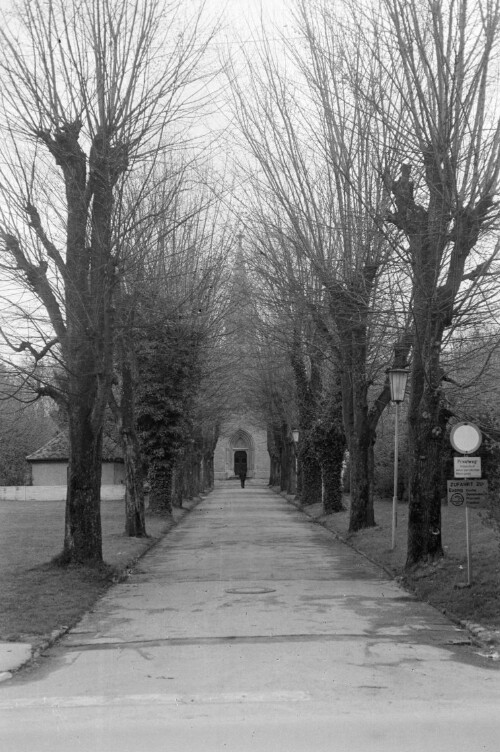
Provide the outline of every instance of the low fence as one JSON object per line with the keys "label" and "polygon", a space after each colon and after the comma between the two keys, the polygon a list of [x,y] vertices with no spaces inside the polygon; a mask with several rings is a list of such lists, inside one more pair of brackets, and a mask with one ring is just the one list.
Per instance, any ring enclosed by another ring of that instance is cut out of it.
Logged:
{"label": "low fence", "polygon": [[[0,486],[0,501],[66,501],[66,486]],[[125,498],[125,486],[121,484],[119,485],[103,485],[101,488],[101,501],[121,500]]]}

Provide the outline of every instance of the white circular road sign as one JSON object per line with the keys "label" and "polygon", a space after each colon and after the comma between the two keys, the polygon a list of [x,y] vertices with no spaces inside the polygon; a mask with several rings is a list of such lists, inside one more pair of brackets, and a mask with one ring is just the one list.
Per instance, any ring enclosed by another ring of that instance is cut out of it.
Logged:
{"label": "white circular road sign", "polygon": [[452,445],[455,450],[463,454],[470,454],[478,449],[482,442],[482,434],[480,430],[475,424],[462,422],[455,425],[451,430],[450,439]]}

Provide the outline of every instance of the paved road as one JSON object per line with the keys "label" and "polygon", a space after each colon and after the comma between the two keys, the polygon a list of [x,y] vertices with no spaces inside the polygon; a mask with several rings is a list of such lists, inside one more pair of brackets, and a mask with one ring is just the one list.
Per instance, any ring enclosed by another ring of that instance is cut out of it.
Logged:
{"label": "paved road", "polygon": [[126,582],[116,585],[80,623],[32,669],[24,671],[0,687],[0,747],[8,752],[133,752],[225,752],[358,752],[421,752],[429,748],[442,752],[498,752],[500,745],[500,675],[497,665],[480,656],[480,649],[467,644],[467,636],[435,610],[414,600],[379,570],[263,486],[248,484],[244,490],[229,482],[220,486],[148,555]]}

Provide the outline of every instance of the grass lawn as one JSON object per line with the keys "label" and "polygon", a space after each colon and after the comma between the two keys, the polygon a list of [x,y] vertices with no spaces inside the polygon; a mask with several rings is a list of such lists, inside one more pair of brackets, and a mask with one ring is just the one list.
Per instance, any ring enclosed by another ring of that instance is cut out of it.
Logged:
{"label": "grass lawn", "polygon": [[[442,506],[442,534],[445,557],[434,564],[424,565],[410,571],[405,571],[407,544],[407,504],[398,504],[398,521],[395,550],[391,549],[392,500],[384,499],[375,501],[376,527],[348,535],[349,511],[324,516],[320,504],[304,508],[305,512],[315,518],[329,529],[337,533],[351,545],[395,576],[402,578],[403,583],[421,599],[430,603],[457,620],[465,620],[478,623],[489,629],[500,630],[500,538],[488,522],[485,512],[470,510],[469,514],[472,549],[472,587],[463,587],[467,582],[467,564],[465,518],[464,510],[449,506]],[[349,501],[346,497],[345,502],[348,507]]]}
{"label": "grass lawn", "polygon": [[[0,640],[30,642],[35,645],[40,644],[55,630],[74,625],[82,615],[109,586],[115,576],[133,563],[171,527],[173,523],[162,517],[148,516],[146,522],[149,538],[141,539],[124,536],[124,501],[106,501],[102,503],[103,556],[110,568],[99,570],[75,566],[63,568],[51,564],[51,559],[61,552],[63,543],[65,502],[61,501],[0,502],[0,563],[2,574],[0,581]],[[178,520],[186,511],[174,509],[174,519]]]}

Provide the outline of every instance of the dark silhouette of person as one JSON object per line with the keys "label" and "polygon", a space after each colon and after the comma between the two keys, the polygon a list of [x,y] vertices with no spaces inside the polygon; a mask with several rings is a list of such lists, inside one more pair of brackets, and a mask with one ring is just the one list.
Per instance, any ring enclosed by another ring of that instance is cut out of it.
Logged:
{"label": "dark silhouette of person", "polygon": [[246,474],[246,470],[242,469],[241,469],[239,473],[239,477],[241,482],[241,487],[244,488],[245,486]]}

